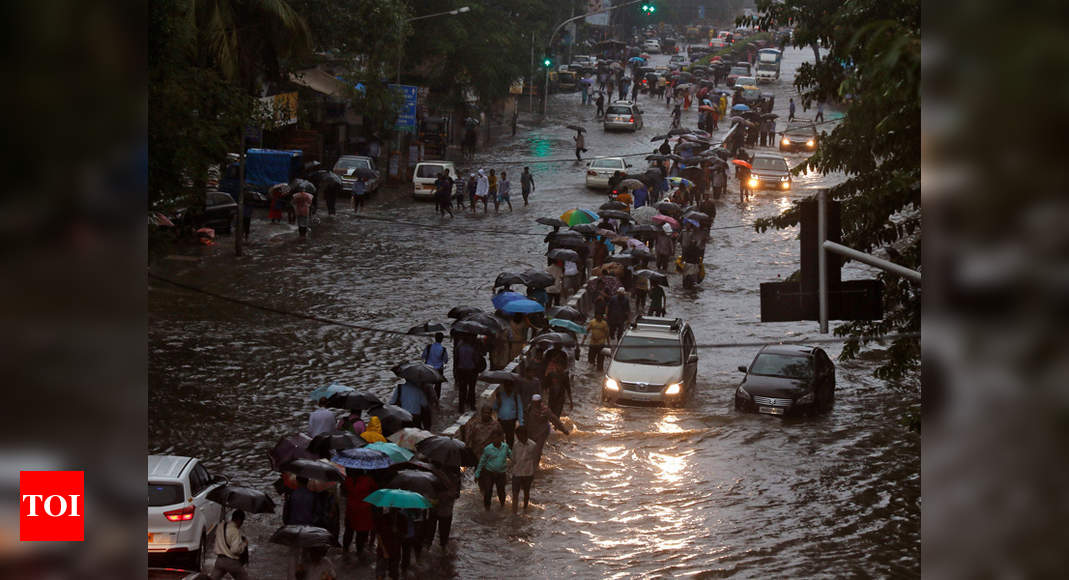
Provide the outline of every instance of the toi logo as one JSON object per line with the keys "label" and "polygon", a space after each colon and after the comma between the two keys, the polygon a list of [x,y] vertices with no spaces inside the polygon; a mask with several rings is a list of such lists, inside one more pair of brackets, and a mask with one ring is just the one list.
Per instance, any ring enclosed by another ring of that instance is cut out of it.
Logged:
{"label": "toi logo", "polygon": [[20,471],[20,541],[84,541],[84,471]]}

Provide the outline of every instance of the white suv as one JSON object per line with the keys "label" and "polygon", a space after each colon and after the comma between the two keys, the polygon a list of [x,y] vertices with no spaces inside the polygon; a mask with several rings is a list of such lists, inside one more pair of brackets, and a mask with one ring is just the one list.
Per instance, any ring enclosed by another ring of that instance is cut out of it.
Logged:
{"label": "white suv", "polygon": [[190,566],[199,571],[202,567],[205,550],[209,548],[208,537],[223,518],[223,506],[206,498],[212,489],[226,484],[226,478],[219,476],[213,477],[197,458],[179,456],[149,455],[148,460],[148,553],[153,554],[170,554],[186,556]]}
{"label": "white suv", "polygon": [[653,402],[680,406],[692,395],[695,388],[698,357],[693,333],[689,325],[681,319],[675,319],[640,316],[620,339],[607,370],[602,389],[602,400],[611,403],[623,400],[639,402]]}

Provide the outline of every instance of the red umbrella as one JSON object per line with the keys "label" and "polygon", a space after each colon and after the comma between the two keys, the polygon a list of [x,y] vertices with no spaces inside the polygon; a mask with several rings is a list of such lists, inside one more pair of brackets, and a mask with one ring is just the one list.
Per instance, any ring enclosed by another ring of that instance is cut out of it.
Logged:
{"label": "red umbrella", "polygon": [[732,159],[732,163],[736,165],[745,167],[751,169],[752,169],[752,165],[748,162],[737,159]]}
{"label": "red umbrella", "polygon": [[669,216],[663,215],[656,215],[651,218],[653,222],[658,223],[666,223],[674,228],[679,229],[679,222],[673,218]]}

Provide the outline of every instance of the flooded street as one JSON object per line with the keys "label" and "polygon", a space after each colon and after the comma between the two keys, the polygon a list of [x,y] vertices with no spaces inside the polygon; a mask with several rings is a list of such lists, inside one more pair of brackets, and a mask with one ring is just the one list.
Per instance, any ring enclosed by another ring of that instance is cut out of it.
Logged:
{"label": "flooded street", "polygon": [[[601,406],[599,374],[583,360],[574,368],[575,408],[567,413],[577,428],[570,436],[552,435],[532,490],[532,510],[517,517],[497,507],[486,513],[469,478],[455,507],[454,546],[444,553],[434,546],[415,567],[425,577],[508,578],[537,577],[705,577],[916,576],[920,574],[920,437],[900,422],[916,398],[872,378],[873,361],[837,362],[836,406],[819,418],[789,419],[735,413],[732,393],[759,347],[730,345],[821,337],[814,322],[760,324],[759,284],[786,278],[798,267],[797,229],[756,233],[750,225],[757,218],[771,216],[842,176],[803,175],[790,192],[762,191],[740,205],[736,180],[720,203],[706,255],[707,277],[697,290],[683,290],[679,274],[671,273],[667,315],[690,321],[700,348],[697,395],[682,409]],[[330,324],[326,320],[402,332],[419,323],[444,321],[449,308],[463,303],[489,308],[493,278],[500,272],[544,267],[544,228],[533,221],[575,207],[597,208],[606,197],[583,186],[585,163],[574,162],[569,123],[586,125],[588,156],[648,153],[658,144],[649,140],[670,126],[665,103],[640,94],[646,127],[635,133],[604,133],[577,93],[551,96],[548,119],[539,125],[521,123],[516,135],[478,153],[475,163],[456,162],[464,173],[483,167],[509,172],[515,211],[437,218],[432,204],[384,192],[370,199],[366,220],[341,207],[302,241],[288,225],[270,226],[258,212],[245,257],[234,258],[229,235],[216,246],[185,251],[201,259],[163,259],[152,272],[193,287],[274,309],[318,317],[318,321],[236,304],[151,279],[149,294],[149,453],[192,455],[240,482],[267,491],[275,478],[265,454],[279,438],[306,427],[310,389],[335,381],[388,397],[397,381],[388,368],[399,362],[417,359],[427,339]],[[249,517],[253,577],[284,578],[285,550],[266,541],[282,520],[278,514]],[[810,52],[787,48],[781,80],[771,85],[783,129],[795,69]],[[438,431],[456,419],[456,394],[451,383],[444,386]],[[537,185],[528,208],[519,195],[519,174],[528,164]],[[336,557],[341,578],[369,577],[370,566]],[[851,262],[843,278],[873,277],[870,269]],[[696,106],[683,114],[683,126],[696,127]],[[824,346],[834,361],[841,345]],[[647,163],[639,156],[627,160],[639,168]],[[792,167],[803,155],[786,155]]]}

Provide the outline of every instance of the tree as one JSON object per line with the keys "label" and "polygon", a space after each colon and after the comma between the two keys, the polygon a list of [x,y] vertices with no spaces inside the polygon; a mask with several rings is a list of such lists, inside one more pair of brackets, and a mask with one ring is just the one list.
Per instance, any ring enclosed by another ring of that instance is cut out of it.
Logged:
{"label": "tree", "polygon": [[[817,151],[794,170],[799,173],[810,170],[846,173],[847,180],[829,190],[829,196],[842,202],[843,244],[867,252],[882,249],[892,261],[914,269],[921,267],[920,172],[920,4],[915,0],[863,0],[844,4],[813,0],[758,0],[758,8],[765,13],[758,23],[765,29],[793,23],[796,30],[791,42],[796,46],[820,46],[827,53],[815,62],[801,65],[795,82],[807,107],[815,102],[836,101],[846,106],[842,121],[829,132],[823,130]],[[845,358],[855,357],[863,345],[890,333],[920,333],[920,286],[897,276],[881,273],[884,284],[885,318],[878,322],[855,321],[838,326],[834,332],[851,337],[842,351]],[[917,370],[920,356],[919,338],[895,338],[890,344],[887,361],[875,371],[878,378],[897,380]],[[775,218],[759,220],[756,229],[791,227],[799,222],[797,205]]]}

